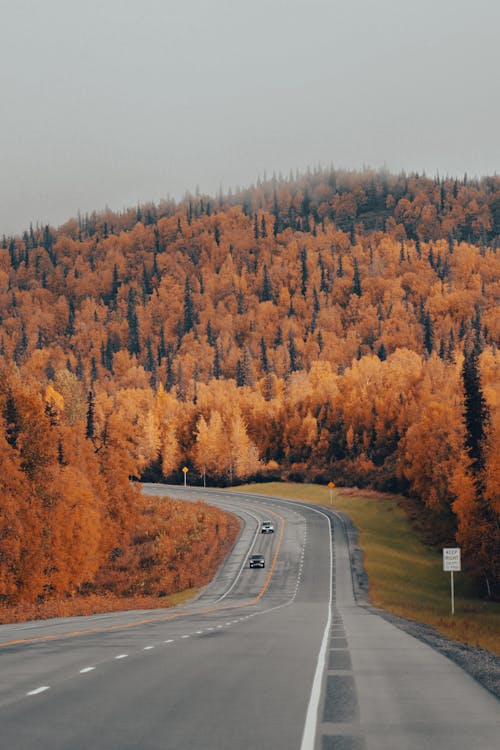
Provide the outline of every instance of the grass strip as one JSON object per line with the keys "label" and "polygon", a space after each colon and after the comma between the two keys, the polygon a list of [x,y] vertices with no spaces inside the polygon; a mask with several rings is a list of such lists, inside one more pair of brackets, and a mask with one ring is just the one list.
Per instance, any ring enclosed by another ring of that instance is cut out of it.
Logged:
{"label": "grass strip", "polygon": [[[345,512],[352,520],[359,532],[359,544],[364,554],[364,562],[369,581],[369,594],[373,605],[405,618],[430,625],[448,638],[500,654],[500,603],[478,599],[472,581],[463,573],[455,573],[455,615],[451,615],[450,588],[450,574],[442,571],[442,554],[424,543],[412,525],[397,496],[367,491],[336,488],[332,490],[333,508]],[[262,494],[330,506],[330,492],[327,487],[309,484],[265,483],[238,487],[238,491]]]}

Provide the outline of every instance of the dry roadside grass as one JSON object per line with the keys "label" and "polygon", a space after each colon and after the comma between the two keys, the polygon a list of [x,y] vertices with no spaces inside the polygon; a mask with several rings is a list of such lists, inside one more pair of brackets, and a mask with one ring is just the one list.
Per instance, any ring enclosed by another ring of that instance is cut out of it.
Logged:
{"label": "dry roadside grass", "polygon": [[34,604],[21,603],[17,605],[0,607],[0,624],[4,624],[62,617],[83,616],[127,610],[152,609],[168,608],[182,604],[195,597],[200,589],[189,589],[160,598],[156,596],[132,597],[125,598],[116,596],[104,595],[77,596],[73,598],[60,598]]}
{"label": "dry roadside grass", "polygon": [[[464,572],[455,574],[455,616],[450,613],[450,574],[442,571],[442,553],[429,547],[423,542],[410,522],[399,497],[375,492],[352,489],[334,488],[333,493],[333,507],[349,515],[358,529],[360,546],[364,553],[364,562],[369,580],[369,593],[373,605],[403,617],[433,626],[441,633],[455,640],[500,654],[500,604],[479,599],[475,595],[472,584]],[[325,486],[302,484],[270,483],[239,487],[238,491],[265,494],[329,506],[331,493]]]}

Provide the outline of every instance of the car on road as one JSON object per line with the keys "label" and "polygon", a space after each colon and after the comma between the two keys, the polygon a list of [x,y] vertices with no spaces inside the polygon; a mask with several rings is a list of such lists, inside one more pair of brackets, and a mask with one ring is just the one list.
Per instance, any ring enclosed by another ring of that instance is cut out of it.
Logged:
{"label": "car on road", "polygon": [[250,556],[249,561],[249,567],[252,568],[265,568],[265,559],[263,555],[259,554],[255,554]]}
{"label": "car on road", "polygon": [[265,534],[274,533],[274,525],[269,521],[263,521],[261,527],[261,533]]}

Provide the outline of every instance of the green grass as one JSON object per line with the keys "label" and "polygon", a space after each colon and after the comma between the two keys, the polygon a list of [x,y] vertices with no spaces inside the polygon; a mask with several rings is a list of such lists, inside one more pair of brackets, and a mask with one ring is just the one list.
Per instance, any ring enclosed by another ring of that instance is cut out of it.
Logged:
{"label": "green grass", "polygon": [[[442,571],[442,553],[426,546],[419,538],[402,507],[398,506],[398,496],[337,488],[333,490],[333,508],[344,512],[350,516],[359,532],[359,544],[364,553],[364,561],[369,580],[370,599],[374,605],[406,618],[431,625],[450,638],[475,646],[479,646],[500,654],[500,604],[481,600],[475,596],[472,582],[462,573],[455,573],[455,616],[450,613],[450,574]],[[302,484],[271,483],[240,486],[239,491],[265,494],[329,506],[330,492],[325,486]]]}

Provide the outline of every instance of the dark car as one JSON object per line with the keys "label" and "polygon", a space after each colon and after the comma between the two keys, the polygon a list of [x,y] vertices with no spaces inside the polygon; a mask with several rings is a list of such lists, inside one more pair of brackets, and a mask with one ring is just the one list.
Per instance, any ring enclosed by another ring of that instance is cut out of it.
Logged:
{"label": "dark car", "polygon": [[274,533],[274,528],[273,524],[269,521],[264,521],[261,526],[261,533],[266,534],[270,533]]}
{"label": "dark car", "polygon": [[265,568],[265,559],[263,555],[259,554],[255,554],[250,556],[249,561],[249,567],[252,568]]}

